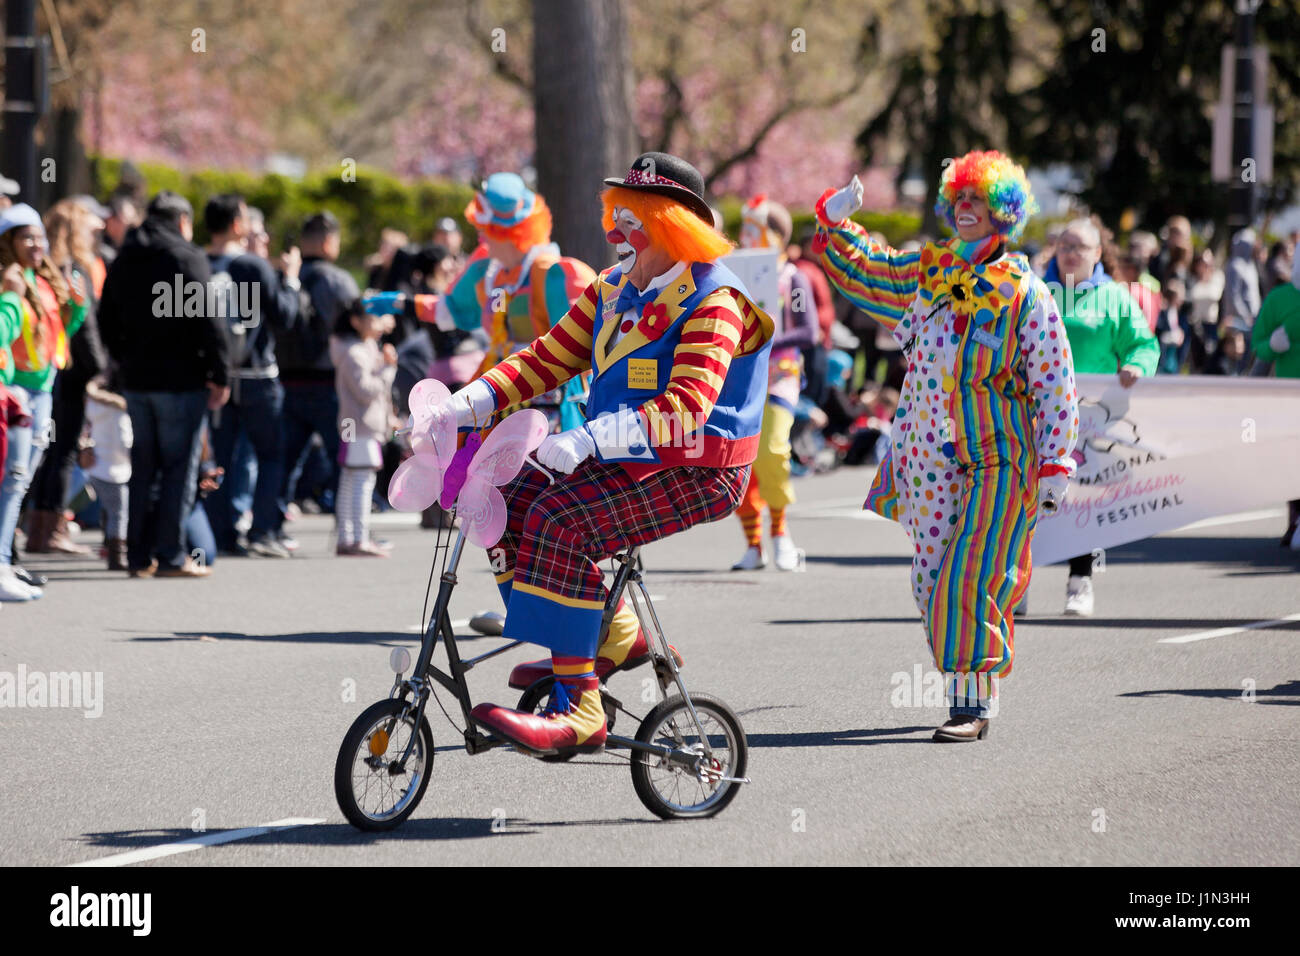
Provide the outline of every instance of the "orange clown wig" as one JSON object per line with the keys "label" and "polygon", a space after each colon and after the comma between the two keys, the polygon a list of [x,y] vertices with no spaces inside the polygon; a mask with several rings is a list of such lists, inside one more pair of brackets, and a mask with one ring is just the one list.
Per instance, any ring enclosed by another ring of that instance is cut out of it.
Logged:
{"label": "orange clown wig", "polygon": [[999,234],[1011,242],[1018,239],[1030,217],[1039,211],[1023,168],[997,150],[969,152],[948,165],[943,172],[935,208],[936,215],[955,231],[954,205],[958,192],[967,187],[973,187],[987,202],[994,227]]}
{"label": "orange clown wig", "polygon": [[684,205],[669,197],[643,191],[611,186],[603,191],[602,200],[604,211],[602,222],[607,231],[615,228],[613,210],[617,207],[627,208],[642,222],[644,230],[652,245],[665,250],[675,261],[696,262],[711,262],[730,252],[734,244]]}
{"label": "orange clown wig", "polygon": [[481,197],[477,195],[466,208],[465,215],[468,222],[475,226],[480,239],[491,239],[511,243],[522,252],[526,252],[534,246],[550,242],[552,229],[552,216],[543,198],[537,194],[533,200],[533,210],[521,221],[511,226],[503,226],[491,221],[492,209],[483,209]]}

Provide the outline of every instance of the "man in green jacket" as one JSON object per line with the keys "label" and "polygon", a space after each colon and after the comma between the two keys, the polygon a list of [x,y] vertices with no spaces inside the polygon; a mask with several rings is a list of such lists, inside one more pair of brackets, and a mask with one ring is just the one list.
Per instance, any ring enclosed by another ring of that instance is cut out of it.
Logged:
{"label": "man in green jacket", "polygon": [[[1101,263],[1102,241],[1097,225],[1083,217],[1070,222],[1062,232],[1044,278],[1057,301],[1068,337],[1076,374],[1117,374],[1122,387],[1129,388],[1141,377],[1155,374],[1161,348],[1136,300],[1107,274]],[[1071,558],[1064,614],[1091,617],[1094,605],[1092,582],[1092,553]]]}
{"label": "man in green jacket", "polygon": [[[1260,360],[1274,362],[1274,372],[1277,377],[1300,378],[1300,250],[1293,264],[1290,282],[1277,284],[1264,301],[1252,331],[1252,347]],[[1300,521],[1300,499],[1289,501],[1288,525],[1281,544],[1300,551],[1300,536],[1297,532]]]}

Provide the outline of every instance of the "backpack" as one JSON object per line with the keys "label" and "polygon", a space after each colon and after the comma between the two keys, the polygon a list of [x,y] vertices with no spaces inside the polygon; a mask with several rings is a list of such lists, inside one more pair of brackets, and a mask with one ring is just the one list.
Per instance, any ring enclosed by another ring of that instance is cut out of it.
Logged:
{"label": "backpack", "polygon": [[298,317],[290,328],[275,327],[275,346],[277,362],[282,369],[298,370],[316,368],[322,355],[328,355],[329,341],[332,322],[323,318],[311,293],[320,283],[327,281],[327,277],[319,270],[305,268],[300,275],[301,286],[297,293],[299,302]]}
{"label": "backpack", "polygon": [[226,254],[210,258],[211,274],[208,284],[207,304],[216,313],[214,317],[223,319],[227,342],[229,370],[234,371],[245,366],[253,350],[253,331],[245,323],[245,319],[240,310],[240,297],[229,268],[235,257]]}

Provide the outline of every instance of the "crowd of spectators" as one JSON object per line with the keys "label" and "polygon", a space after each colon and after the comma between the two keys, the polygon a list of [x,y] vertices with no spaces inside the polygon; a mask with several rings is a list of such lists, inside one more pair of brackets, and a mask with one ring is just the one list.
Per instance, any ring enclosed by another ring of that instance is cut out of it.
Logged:
{"label": "crowd of spectators", "polygon": [[[303,221],[295,242],[274,256],[262,213],[234,194],[213,196],[198,214],[183,197],[165,190],[147,199],[124,189],[102,203],[87,195],[60,200],[41,215],[0,181],[0,602],[24,602],[40,597],[47,580],[18,563],[22,553],[90,554],[74,534],[77,526],[100,525],[107,568],[137,577],[206,577],[220,557],[290,558],[298,547],[288,524],[304,512],[335,512],[339,557],[385,557],[390,546],[370,533],[369,514],[384,505],[387,480],[407,450],[395,435],[412,384],[431,375],[456,390],[472,378],[488,345],[481,331],[446,331],[408,316],[368,317],[355,276],[339,265],[340,225],[324,210]],[[1096,219],[1077,219],[1052,229],[1042,247],[1025,249],[1032,267],[1056,290],[1071,335],[1107,343],[1097,350],[1080,339],[1075,355],[1128,383],[1147,374],[1300,375],[1300,277],[1293,234],[1266,247],[1250,229],[1233,235],[1225,262],[1197,244],[1188,219],[1174,215],[1157,235],[1134,230],[1122,248]],[[795,473],[875,462],[886,444],[906,364],[892,337],[835,295],[803,238],[787,247],[817,317],[811,343],[802,346],[804,381],[791,440]],[[456,221],[443,219],[425,243],[385,228],[363,274],[369,290],[441,295],[467,263]],[[435,512],[423,517],[427,528],[450,519]],[[195,222],[201,222],[206,246],[194,244]]]}

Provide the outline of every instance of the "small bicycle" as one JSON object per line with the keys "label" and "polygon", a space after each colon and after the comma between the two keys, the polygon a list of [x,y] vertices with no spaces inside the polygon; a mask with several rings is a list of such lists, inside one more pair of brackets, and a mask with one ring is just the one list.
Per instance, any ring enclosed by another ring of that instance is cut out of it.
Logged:
{"label": "small bicycle", "polygon": [[[440,584],[411,677],[403,677],[411,663],[406,648],[393,648],[389,663],[396,676],[388,697],[370,706],[354,721],[340,746],[334,776],[336,800],[347,819],[360,830],[381,831],[396,828],[416,810],[428,787],[434,759],[434,741],[425,711],[431,697],[455,727],[436,693],[439,684],[456,698],[464,720],[463,737],[467,753],[474,756],[510,743],[478,730],[470,716],[473,707],[466,677],[476,665],[525,644],[512,640],[476,657],[462,659],[448,610],[461,557],[474,519],[463,521],[454,542],[439,529],[433,565],[442,564]],[[687,692],[674,649],[667,642],[639,567],[639,547],[614,556],[614,576],[600,626],[602,641],[625,592],[650,642],[650,659],[661,698],[644,718],[635,716],[601,684],[601,696],[607,718],[606,750],[628,750],[633,789],[647,808],[662,819],[710,817],[733,802],[746,778],[748,743],[739,719],[730,706],[712,696]],[[517,709],[535,711],[549,693],[555,677],[547,675],[524,689]],[[639,722],[634,737],[615,736],[612,731],[620,712]],[[432,663],[440,638],[449,664],[446,672]],[[521,465],[502,469],[498,458],[482,467],[513,476]],[[454,516],[459,485],[449,500]],[[571,757],[540,758],[554,763]],[[477,442],[465,458],[475,458]]]}

